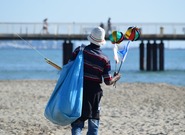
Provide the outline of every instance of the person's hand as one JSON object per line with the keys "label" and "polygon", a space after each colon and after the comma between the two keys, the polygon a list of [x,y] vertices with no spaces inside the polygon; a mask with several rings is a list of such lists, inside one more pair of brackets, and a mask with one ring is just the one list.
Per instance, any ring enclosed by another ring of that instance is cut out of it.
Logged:
{"label": "person's hand", "polygon": [[114,76],[112,82],[113,80],[113,86],[116,87],[116,82],[121,78],[121,74],[116,72],[114,72]]}
{"label": "person's hand", "polygon": [[119,80],[121,78],[121,74],[120,73],[116,73],[114,76],[115,81],[114,79],[115,82]]}
{"label": "person's hand", "polygon": [[114,74],[113,78],[109,81],[105,82],[106,85],[112,85],[112,83],[115,87],[116,81],[117,81],[121,78],[121,74],[119,73],[114,73]]}

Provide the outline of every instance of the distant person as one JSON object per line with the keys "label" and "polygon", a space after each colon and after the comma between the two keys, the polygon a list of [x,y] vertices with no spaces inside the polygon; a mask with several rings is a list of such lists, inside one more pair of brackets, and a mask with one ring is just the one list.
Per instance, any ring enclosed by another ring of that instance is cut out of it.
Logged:
{"label": "distant person", "polygon": [[[91,32],[91,34],[87,36],[87,38],[90,42],[90,44],[85,47],[83,52],[84,56],[84,72],[83,93],[83,100],[82,113],[81,117],[71,124],[72,128],[72,135],[81,135],[82,129],[84,128],[84,124],[87,119],[88,123],[88,128],[87,135],[98,135],[99,124],[100,114],[100,104],[101,98],[103,94],[103,91],[100,84],[104,82],[107,85],[111,85],[113,84],[120,79],[121,75],[120,74],[116,74],[112,77],[110,73],[111,69],[110,61],[107,56],[102,53],[101,47],[105,45],[106,44],[105,37],[105,30],[100,27],[95,27]],[[72,56],[70,60],[74,60],[79,52],[81,47],[77,47],[72,54]]]}
{"label": "distant person", "polygon": [[111,22],[111,18],[108,18],[107,25],[107,33],[105,34],[109,35],[112,31],[112,27],[111,24],[112,26]]}
{"label": "distant person", "polygon": [[43,21],[43,27],[42,31],[44,34],[48,34],[49,33],[48,30],[48,25],[47,20],[49,19],[45,18]]}
{"label": "distant person", "polygon": [[104,25],[101,21],[100,26],[100,27],[104,29]]}

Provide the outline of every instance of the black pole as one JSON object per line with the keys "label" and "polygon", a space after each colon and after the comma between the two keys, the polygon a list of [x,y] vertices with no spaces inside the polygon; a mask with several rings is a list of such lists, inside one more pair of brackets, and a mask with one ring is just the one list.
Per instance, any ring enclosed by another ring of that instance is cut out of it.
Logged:
{"label": "black pole", "polygon": [[153,71],[157,71],[157,65],[158,67],[157,62],[157,46],[156,41],[154,41],[153,48]]}
{"label": "black pole", "polygon": [[164,70],[164,44],[162,40],[161,39],[161,43],[159,45],[159,70],[162,71]]}
{"label": "black pole", "polygon": [[67,64],[72,54],[73,49],[73,45],[71,41],[69,40],[66,41],[66,39],[63,44],[63,65]]}
{"label": "black pole", "polygon": [[147,67],[146,65],[147,69],[145,70],[150,71],[151,69],[151,45],[149,41],[148,40],[147,47]]}
{"label": "black pole", "polygon": [[144,70],[144,45],[143,40],[140,44],[139,48],[140,50],[140,70]]}

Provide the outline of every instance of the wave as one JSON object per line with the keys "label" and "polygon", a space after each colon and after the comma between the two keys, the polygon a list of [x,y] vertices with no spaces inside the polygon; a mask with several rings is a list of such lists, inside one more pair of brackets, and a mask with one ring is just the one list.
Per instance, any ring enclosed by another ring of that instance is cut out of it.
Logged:
{"label": "wave", "polygon": [[44,41],[46,40],[37,41],[33,40],[29,41],[29,44],[23,41],[11,41],[7,40],[9,41],[4,41],[0,43],[0,49],[32,49],[32,48],[31,46],[30,48],[30,45],[33,46],[33,49],[34,48],[37,49],[61,49],[61,42],[53,41]]}
{"label": "wave", "polygon": [[26,45],[23,45],[16,43],[7,42],[6,44],[2,43],[0,43],[0,48],[6,48],[4,49],[9,48],[22,49],[30,49],[30,47]]}

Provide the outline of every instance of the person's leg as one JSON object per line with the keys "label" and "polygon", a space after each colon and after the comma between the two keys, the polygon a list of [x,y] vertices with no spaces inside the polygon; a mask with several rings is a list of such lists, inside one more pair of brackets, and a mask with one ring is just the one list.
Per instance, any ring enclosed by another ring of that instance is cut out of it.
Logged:
{"label": "person's leg", "polygon": [[100,120],[94,119],[88,119],[88,130],[87,135],[98,135],[99,121]]}
{"label": "person's leg", "polygon": [[84,121],[78,120],[74,122],[71,124],[72,130],[71,128],[72,135],[81,135],[82,130],[84,127]]}

